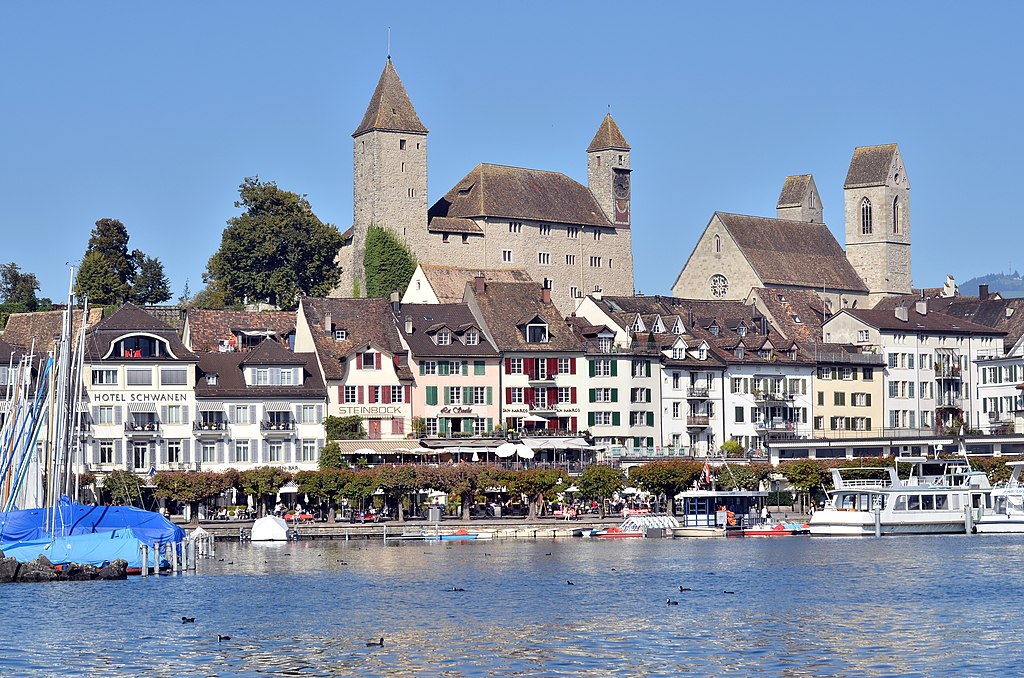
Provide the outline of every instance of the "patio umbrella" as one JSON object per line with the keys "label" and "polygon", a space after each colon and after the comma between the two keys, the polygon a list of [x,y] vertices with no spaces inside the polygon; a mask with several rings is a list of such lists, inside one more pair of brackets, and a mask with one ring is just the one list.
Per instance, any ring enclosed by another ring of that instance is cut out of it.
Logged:
{"label": "patio umbrella", "polygon": [[507,442],[506,442],[499,445],[495,450],[496,456],[503,458],[513,456],[517,451],[517,445]]}
{"label": "patio umbrella", "polygon": [[523,444],[518,444],[514,446],[516,454],[522,459],[533,459],[535,454],[533,449]]}
{"label": "patio umbrella", "polygon": [[543,422],[544,423],[548,423],[548,419],[544,417],[536,415],[530,415],[523,418],[523,422],[539,423]]}
{"label": "patio umbrella", "polygon": [[474,450],[473,454],[472,455],[472,460],[473,462],[477,462],[479,461],[479,457],[478,452]]}

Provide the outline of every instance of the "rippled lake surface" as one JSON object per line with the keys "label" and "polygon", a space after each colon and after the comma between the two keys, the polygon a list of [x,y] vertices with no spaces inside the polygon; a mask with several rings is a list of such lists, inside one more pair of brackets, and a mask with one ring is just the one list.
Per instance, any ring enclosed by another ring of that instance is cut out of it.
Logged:
{"label": "rippled lake surface", "polygon": [[[201,562],[198,574],[109,582],[6,585],[0,588],[0,671],[3,675],[190,676],[251,675],[605,676],[740,675],[1019,675],[1024,669],[1021,646],[1024,557],[1024,537],[938,536],[875,539],[763,538],[688,540],[525,540],[442,543],[306,542],[283,544],[219,544],[216,559]],[[181,615],[197,617],[194,624],[181,624]],[[365,646],[383,635],[384,647]]]}

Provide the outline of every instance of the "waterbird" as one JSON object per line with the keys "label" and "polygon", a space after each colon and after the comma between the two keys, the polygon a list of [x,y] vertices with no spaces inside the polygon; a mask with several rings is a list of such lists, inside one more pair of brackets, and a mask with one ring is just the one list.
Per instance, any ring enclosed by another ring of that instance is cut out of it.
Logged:
{"label": "waterbird", "polygon": [[383,647],[384,645],[384,638],[382,637],[378,640],[380,641],[372,642],[366,642],[366,646],[369,647],[374,647],[378,646]]}
{"label": "waterbird", "polygon": [[735,594],[735,591],[723,590],[723,593],[726,594]]}
{"label": "waterbird", "polygon": [[573,581],[569,580],[567,580],[567,585],[573,586],[574,585],[575,585]]}
{"label": "waterbird", "polygon": [[465,588],[458,588],[453,586],[447,591],[452,592],[465,592]]}
{"label": "waterbird", "polygon": [[222,635],[218,634],[218,642],[221,642],[226,641],[231,639],[232,638],[228,635]]}
{"label": "waterbird", "polygon": [[194,623],[195,621],[195,617],[190,617],[182,616],[181,619],[183,624],[188,623]]}
{"label": "waterbird", "polygon": [[691,588],[685,587],[684,587],[680,585],[679,587],[679,591],[682,592],[687,592],[692,590]]}
{"label": "waterbird", "polygon": [[669,598],[669,599],[666,600],[666,604],[669,605],[677,605],[679,604],[678,601],[674,601]]}
{"label": "waterbird", "polygon": [[220,558],[222,559],[218,559],[218,562],[224,562],[224,558]]}
{"label": "waterbird", "polygon": [[552,554],[553,553],[549,552],[544,555],[546,556],[551,556]]}

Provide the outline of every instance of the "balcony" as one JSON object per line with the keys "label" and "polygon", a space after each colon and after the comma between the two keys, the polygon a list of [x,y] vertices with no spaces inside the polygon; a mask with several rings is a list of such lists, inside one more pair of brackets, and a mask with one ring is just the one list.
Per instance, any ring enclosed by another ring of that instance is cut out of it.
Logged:
{"label": "balcony", "polygon": [[268,421],[262,421],[259,428],[265,437],[287,437],[291,436],[295,429],[295,423],[291,421],[272,422]]}
{"label": "balcony", "polygon": [[782,392],[754,392],[754,400],[757,402],[762,402],[766,403],[771,402],[790,402],[794,400],[795,395],[790,393]]}
{"label": "balcony", "polygon": [[936,379],[953,380],[961,380],[961,368],[958,366],[945,363],[936,363],[935,367],[936,375]]}
{"label": "balcony", "polygon": [[537,372],[527,372],[526,375],[529,383],[534,384],[552,384],[555,380],[555,374],[541,374]]}
{"label": "balcony", "polygon": [[159,422],[153,421],[148,422],[126,422],[124,426],[125,435],[132,438],[151,438],[159,436],[161,428]]}
{"label": "balcony", "polygon": [[687,398],[694,399],[709,399],[709,387],[691,386],[687,390]]}
{"label": "balcony", "polygon": [[962,409],[963,404],[963,400],[961,397],[949,395],[941,395],[936,398],[936,409]]}
{"label": "balcony", "polygon": [[194,435],[200,438],[218,438],[223,436],[227,430],[227,423],[222,420],[207,421],[196,421],[193,425],[193,431]]}
{"label": "balcony", "polygon": [[704,428],[708,427],[710,424],[710,418],[708,415],[692,414],[688,414],[686,418],[686,423],[687,427]]}

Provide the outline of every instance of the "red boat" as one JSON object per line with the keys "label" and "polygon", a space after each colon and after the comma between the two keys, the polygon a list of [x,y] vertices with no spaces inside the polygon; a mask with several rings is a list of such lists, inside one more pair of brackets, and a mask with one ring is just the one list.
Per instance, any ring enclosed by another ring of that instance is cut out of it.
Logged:
{"label": "red boat", "polygon": [[809,534],[809,525],[794,523],[780,523],[772,525],[763,525],[750,528],[746,528],[742,531],[744,536],[783,536],[802,535]]}

